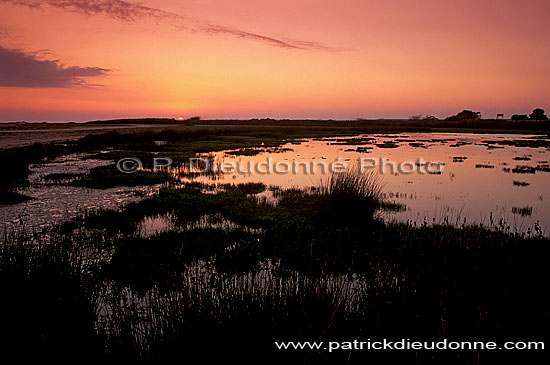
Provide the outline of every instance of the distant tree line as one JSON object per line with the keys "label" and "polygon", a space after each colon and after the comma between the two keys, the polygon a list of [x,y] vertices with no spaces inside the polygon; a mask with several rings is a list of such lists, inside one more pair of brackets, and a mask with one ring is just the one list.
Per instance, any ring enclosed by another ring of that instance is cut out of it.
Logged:
{"label": "distant tree line", "polygon": [[512,115],[511,119],[516,121],[519,120],[525,120],[544,121],[548,121],[549,119],[544,110],[540,108],[535,108],[532,113],[528,115],[526,114],[516,114]]}
{"label": "distant tree line", "polygon": [[[516,114],[512,115],[511,120],[516,121],[548,121],[549,119],[544,110],[540,108],[535,108],[531,114]],[[455,122],[460,121],[475,121],[481,119],[481,113],[479,112],[468,110],[463,110],[457,114],[448,117],[443,120],[447,121],[451,121]],[[410,121],[436,121],[440,119],[430,115],[424,117],[421,115],[414,115],[409,118]]]}

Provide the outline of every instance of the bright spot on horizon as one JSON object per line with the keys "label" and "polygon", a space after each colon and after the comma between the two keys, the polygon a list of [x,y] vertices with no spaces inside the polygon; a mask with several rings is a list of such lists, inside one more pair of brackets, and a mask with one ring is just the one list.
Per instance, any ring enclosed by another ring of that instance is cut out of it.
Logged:
{"label": "bright spot on horizon", "polygon": [[179,121],[184,121],[184,118],[183,117],[179,117],[178,120]]}

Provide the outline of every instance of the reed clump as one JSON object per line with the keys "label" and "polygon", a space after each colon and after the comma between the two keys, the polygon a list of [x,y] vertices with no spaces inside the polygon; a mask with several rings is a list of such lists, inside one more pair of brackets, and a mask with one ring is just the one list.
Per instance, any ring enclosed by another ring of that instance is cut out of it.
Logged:
{"label": "reed clump", "polygon": [[359,221],[372,220],[376,211],[382,206],[383,200],[383,185],[381,177],[375,171],[371,171],[363,173],[357,169],[349,169],[344,172],[332,174],[327,181],[321,184],[318,193],[321,199],[320,210],[321,215],[329,219],[339,221],[344,220],[350,222]]}

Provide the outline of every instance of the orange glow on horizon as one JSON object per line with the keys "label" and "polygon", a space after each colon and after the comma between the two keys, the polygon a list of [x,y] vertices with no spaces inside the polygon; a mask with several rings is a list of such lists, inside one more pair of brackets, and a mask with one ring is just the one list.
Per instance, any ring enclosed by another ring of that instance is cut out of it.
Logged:
{"label": "orange glow on horizon", "polygon": [[[312,8],[310,1],[272,1],[232,0],[222,3],[212,0],[182,4],[174,0],[150,0],[146,6],[158,10],[153,17],[132,13],[133,2],[128,2],[128,19],[106,12],[98,14],[89,9],[70,11],[41,3],[40,9],[0,2],[0,59],[7,76],[0,75],[0,121],[25,120],[89,120],[116,117],[199,115],[205,118],[249,118],[253,117],[343,119],[392,117],[403,118],[418,114],[444,117],[466,108],[478,110],[488,117],[501,113],[527,113],[537,106],[549,110],[550,77],[546,66],[549,53],[546,24],[550,17],[550,3],[546,0],[482,2],[471,0],[458,1],[424,0],[413,3],[403,0],[389,2],[350,0],[342,4],[326,0],[318,0]],[[529,21],[535,15],[539,21]]]}

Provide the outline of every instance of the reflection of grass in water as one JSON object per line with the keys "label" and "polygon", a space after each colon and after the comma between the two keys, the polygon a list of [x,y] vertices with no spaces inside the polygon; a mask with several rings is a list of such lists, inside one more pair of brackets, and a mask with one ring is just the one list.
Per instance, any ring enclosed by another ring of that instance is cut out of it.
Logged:
{"label": "reflection of grass in water", "polygon": [[448,145],[450,146],[448,147],[455,148],[461,147],[467,145],[471,145],[474,143],[470,142],[459,141],[452,145]]}
{"label": "reflection of grass in water", "polygon": [[276,147],[269,147],[267,148],[242,148],[237,150],[226,152],[227,155],[236,156],[255,156],[261,153],[267,152],[272,153],[276,153],[291,152],[294,150],[290,148]]}
{"label": "reflection of grass in water", "polygon": [[531,185],[527,182],[523,182],[514,180],[513,183],[514,186],[523,187],[524,187]]}
{"label": "reflection of grass in water", "polygon": [[488,169],[492,169],[496,167],[494,165],[484,164],[476,164],[475,167],[476,168],[480,169],[481,168]]}
{"label": "reflection of grass in water", "polygon": [[419,148],[428,148],[424,143],[420,142],[411,142],[408,144],[412,147]]}
{"label": "reflection of grass in water", "polygon": [[512,173],[521,174],[534,174],[538,172],[550,172],[550,165],[546,164],[540,164],[536,166],[531,166],[519,165],[512,169]]}
{"label": "reflection of grass in water", "polygon": [[464,162],[469,158],[465,156],[455,156],[454,158],[453,156],[452,162],[455,163],[460,163]]}
{"label": "reflection of grass in water", "polygon": [[523,216],[523,217],[528,216],[530,217],[531,216],[533,211],[533,207],[512,207],[512,212],[513,214],[517,214]]}
{"label": "reflection of grass in water", "polygon": [[240,149],[235,151],[231,151],[227,152],[228,155],[239,156],[254,156],[259,154],[263,152],[262,151],[261,149],[256,149],[248,148],[246,149]]}
{"label": "reflection of grass in water", "polygon": [[516,167],[512,169],[512,173],[519,174],[534,174],[536,173],[536,169],[534,167],[528,166],[516,166]]}
{"label": "reflection of grass in water", "polygon": [[369,137],[355,137],[357,138],[337,139],[323,139],[326,141],[332,141],[329,145],[358,145],[373,144],[376,140],[375,138]]}
{"label": "reflection of grass in water", "polygon": [[[324,352],[275,351],[274,340],[340,340],[393,337],[400,338],[509,338],[517,336],[544,336],[547,331],[545,289],[548,270],[545,261],[550,247],[539,231],[530,234],[510,234],[475,226],[454,227],[445,223],[432,226],[401,223],[384,224],[371,213],[384,205],[380,183],[374,175],[361,175],[350,171],[334,176],[321,187],[310,191],[272,189],[278,198],[277,204],[267,204],[252,195],[266,189],[262,184],[228,185],[218,189],[190,183],[179,189],[162,189],[158,194],[115,211],[104,210],[73,220],[54,233],[46,246],[25,245],[26,237],[16,237],[0,246],[0,286],[9,301],[0,302],[0,313],[11,317],[2,331],[16,330],[19,318],[52,318],[45,323],[25,322],[25,331],[17,331],[16,342],[58,351],[64,346],[93,358],[160,361],[199,355],[203,360],[221,354],[228,360],[262,359],[298,362],[324,360],[339,363],[346,360],[350,352],[335,353],[331,359]],[[142,238],[135,234],[143,217],[172,212],[176,224],[183,227],[207,214],[217,215],[243,226],[234,229],[198,228],[165,232]],[[398,351],[391,353],[352,354],[352,359],[406,362],[413,354],[424,363],[477,357],[477,353],[459,354],[452,352],[410,354]],[[45,338],[33,335],[46,330]],[[255,227],[259,230],[247,230],[241,227]],[[102,341],[109,352],[104,355]]]}
{"label": "reflection of grass in water", "polygon": [[389,141],[384,141],[384,143],[379,143],[374,145],[378,147],[379,148],[390,149],[397,148],[400,146],[398,145],[400,144]]}
{"label": "reflection of grass in water", "polygon": [[[147,239],[126,235],[113,241],[105,233],[97,232],[59,236],[47,245],[36,248],[13,241],[2,247],[0,280],[11,283],[6,294],[39,286],[41,290],[30,291],[38,306],[21,305],[29,296],[11,296],[9,315],[13,318],[4,329],[12,329],[21,317],[31,318],[45,310],[51,311],[45,329],[56,336],[50,338],[49,349],[60,352],[60,346],[77,345],[67,351],[85,351],[87,356],[104,357],[100,341],[106,341],[109,358],[168,360],[193,355],[210,356],[206,348],[213,344],[229,359],[252,356],[287,357],[296,361],[305,357],[325,357],[324,353],[278,352],[272,348],[274,340],[327,340],[382,337],[428,338],[542,335],[546,328],[541,318],[545,310],[543,287],[546,274],[547,240],[493,232],[477,227],[454,228],[449,226],[417,227],[405,224],[350,226],[307,219],[299,223],[290,218],[280,226],[259,234],[211,229],[200,229],[183,232],[166,232]],[[28,346],[25,336],[32,336],[36,324],[29,322],[17,339]],[[398,352],[388,355],[405,361],[408,355]],[[93,331],[94,318],[99,318],[97,335]],[[480,311],[491,313],[491,317],[478,315]],[[254,347],[242,349],[242,343]],[[436,356],[455,356],[442,353]]]}
{"label": "reflection of grass in water", "polygon": [[550,147],[550,139],[546,138],[547,139],[532,139],[510,140],[485,140],[482,142],[494,148],[498,146],[503,146],[526,147],[537,148],[546,147]]}
{"label": "reflection of grass in water", "polygon": [[[389,131],[397,127],[362,125],[344,125],[340,126],[322,123],[315,127],[307,127],[296,121],[295,125],[286,125],[275,128],[271,126],[243,126],[238,128],[224,127],[211,127],[188,129],[173,129],[153,132],[149,131],[129,134],[110,132],[104,134],[87,136],[77,142],[77,147],[86,150],[102,150],[109,147],[115,147],[111,152],[98,154],[92,158],[112,159],[117,160],[131,155],[142,159],[146,168],[150,168],[151,161],[154,156],[153,152],[172,158],[176,163],[185,161],[199,153],[227,150],[238,150],[231,153],[239,155],[256,155],[261,149],[268,150],[276,147],[272,152],[282,152],[286,150],[276,148],[292,139],[314,138],[332,136],[347,136],[370,133],[376,130],[383,131]],[[155,141],[166,141],[167,143],[159,146]]]}
{"label": "reflection of grass in water", "polygon": [[[108,132],[100,134],[91,134],[76,141],[63,144],[44,144],[36,143],[32,146],[7,149],[0,152],[0,162],[5,169],[11,172],[0,184],[9,187],[26,185],[29,164],[42,162],[47,158],[53,158],[77,152],[110,151],[93,157],[117,160],[121,158],[132,156],[143,158],[145,167],[149,168],[155,151],[167,155],[176,161],[182,161],[195,156],[196,153],[245,148],[279,146],[291,139],[318,138],[340,136],[351,136],[363,134],[408,132],[478,132],[484,130],[488,133],[502,133],[513,130],[522,133],[531,133],[547,131],[548,127],[543,125],[496,124],[492,121],[479,121],[457,122],[441,121],[436,123],[421,121],[422,125],[410,122],[386,120],[382,122],[372,121],[288,121],[261,120],[257,121],[213,121],[214,125],[208,126],[209,122],[204,122],[204,127],[193,126],[189,123],[172,127],[145,131],[134,131],[130,133]],[[549,147],[550,142],[544,135],[542,138],[537,138],[509,141],[483,141],[489,145],[505,145],[523,147]],[[452,147],[468,144],[460,141]],[[157,141],[165,141],[167,144],[157,145]],[[396,135],[392,137],[404,139],[404,136]],[[357,143],[370,142],[364,139]],[[394,147],[392,143],[384,147]]]}
{"label": "reflection of grass in water", "polygon": [[343,150],[346,152],[353,152],[366,153],[370,153],[373,149],[373,147],[359,147],[352,149],[352,148]]}

